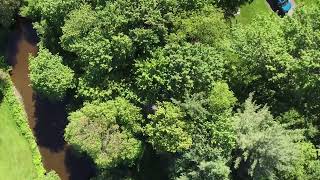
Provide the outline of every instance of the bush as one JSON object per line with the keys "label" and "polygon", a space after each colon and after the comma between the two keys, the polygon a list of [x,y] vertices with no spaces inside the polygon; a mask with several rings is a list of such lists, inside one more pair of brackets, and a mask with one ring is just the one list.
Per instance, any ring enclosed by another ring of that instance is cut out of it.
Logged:
{"label": "bush", "polygon": [[45,180],[60,180],[60,178],[56,172],[52,170],[51,171],[47,173],[44,179]]}
{"label": "bush", "polygon": [[30,78],[33,88],[40,94],[47,97],[51,100],[58,100],[63,99],[66,93],[67,89],[71,88],[74,74],[72,70],[68,67],[62,64],[62,59],[60,56],[51,54],[48,49],[40,49],[37,57],[30,57]]}

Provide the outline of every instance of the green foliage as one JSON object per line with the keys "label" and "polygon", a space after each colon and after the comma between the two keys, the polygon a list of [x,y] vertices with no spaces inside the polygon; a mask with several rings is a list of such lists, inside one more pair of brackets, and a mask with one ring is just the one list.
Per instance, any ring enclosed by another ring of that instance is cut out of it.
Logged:
{"label": "green foliage", "polygon": [[219,113],[217,112],[222,112],[229,109],[229,108],[233,107],[237,100],[234,96],[233,92],[229,90],[229,88],[228,84],[219,82],[217,82],[216,84],[215,82],[213,89],[211,90],[208,99],[209,97],[209,105],[213,112]]}
{"label": "green foliage", "polygon": [[65,97],[67,89],[71,88],[73,84],[73,77],[74,75],[72,70],[68,67],[62,64],[62,59],[60,56],[51,54],[47,49],[41,49],[36,57],[30,57],[29,61],[30,61],[29,67],[30,69],[30,79],[32,83],[33,88],[39,93],[47,97],[52,100],[59,100]]}
{"label": "green foliage", "polygon": [[162,49],[159,49],[154,53],[152,58],[147,60],[136,63],[136,79],[139,90],[149,99],[167,99],[172,97],[176,99],[180,100],[185,93],[191,94],[203,91],[208,91],[208,89],[213,82],[221,79],[225,69],[224,70],[225,61],[222,54],[217,51],[216,49],[209,46],[198,44],[193,45],[189,44],[182,45],[171,44]]}
{"label": "green foliage", "polygon": [[251,177],[255,179],[267,178],[265,179],[275,178],[277,172],[292,172],[294,168],[294,162],[299,159],[299,151],[298,146],[295,142],[301,137],[296,132],[286,130],[279,124],[275,121],[266,106],[261,108],[252,101],[252,96],[250,96],[244,104],[244,110],[237,113],[234,117],[234,121],[236,124],[237,139],[236,154],[235,167],[237,170],[236,176],[242,178]]}
{"label": "green foliage", "polygon": [[319,52],[318,48],[319,36],[317,32],[319,28],[318,19],[317,15],[320,11],[318,6],[306,7],[297,9],[297,10],[292,18],[265,17],[256,19],[250,24],[246,26],[236,27],[233,34],[233,48],[238,59],[234,60],[234,72],[232,72],[231,85],[237,96],[243,98],[250,92],[255,92],[258,102],[263,103],[267,103],[270,107],[272,112],[277,115],[288,111],[293,108],[305,116],[306,120],[304,127],[309,129],[307,137],[312,139],[314,142],[317,141],[315,137],[317,130],[312,127],[320,125],[318,117],[320,111],[318,104],[319,90],[318,92],[319,79],[317,71],[319,66]]}
{"label": "green foliage", "polygon": [[180,152],[189,148],[192,144],[192,139],[190,133],[188,132],[189,124],[185,121],[184,116],[185,116],[183,112],[180,108],[169,102],[163,102],[157,104],[157,109],[155,115],[149,115],[148,118],[150,118],[150,122],[146,125],[145,132],[149,137],[148,140],[158,151],[170,152],[174,153],[176,152]]}
{"label": "green foliage", "polygon": [[[285,39],[285,36],[281,28],[281,23],[278,18],[274,16],[262,17],[255,20],[250,25],[237,27],[234,32],[233,47],[238,57],[238,61],[236,62],[236,68],[234,76],[234,82],[231,84],[244,93],[241,97],[245,97],[249,93],[254,91],[258,100],[263,99],[263,102],[267,103],[272,107],[280,102],[285,104],[276,108],[282,108],[286,110],[285,107],[291,94],[290,88],[291,90],[290,73],[294,59],[288,52],[289,47]],[[280,97],[288,97],[284,99]],[[246,89],[248,87],[251,89]]]}
{"label": "green foliage", "polygon": [[289,111],[284,113],[280,116],[276,118],[277,121],[281,123],[281,124],[284,128],[289,129],[295,130],[295,129],[304,131],[305,138],[306,137],[309,139],[316,139],[317,137],[318,132],[317,128],[313,125],[311,120],[302,116],[295,110],[291,110]]}
{"label": "green foliage", "polygon": [[[49,50],[41,49],[38,57],[31,58],[30,67],[32,84],[36,90],[52,99],[61,99],[69,88],[75,87],[70,95],[85,104],[83,108],[70,114],[70,124],[66,127],[65,139],[77,149],[90,155],[100,169],[106,169],[97,179],[118,178],[117,173],[111,170],[117,167],[134,166],[142,151],[142,143],[149,142],[158,153],[169,155],[174,160],[171,171],[172,179],[229,179],[231,174],[239,178],[246,179],[311,179],[317,177],[319,162],[311,155],[314,149],[308,141],[297,138],[295,132],[302,132],[307,139],[318,145],[319,114],[319,50],[320,6],[297,8],[293,17],[280,18],[275,15],[257,18],[245,26],[235,24],[231,29],[226,18],[235,13],[240,5],[250,2],[250,0],[159,0],[155,1],[145,0],[134,1],[130,0],[109,1],[105,0],[27,0],[21,12],[36,21],[35,26],[41,38],[40,44]],[[270,110],[256,106],[250,99],[245,102],[244,110],[232,115],[237,101],[244,102],[250,92],[255,92],[255,97],[260,104],[268,104]],[[156,103],[158,108],[154,112],[145,111],[145,116],[141,117],[139,106],[145,106]],[[271,115],[280,115],[276,119]],[[127,176],[122,174],[120,178]]]}
{"label": "green foliage", "polygon": [[4,100],[10,107],[11,112],[12,116],[12,120],[14,120],[18,129],[21,134],[27,141],[32,154],[32,162],[34,166],[35,170],[34,179],[41,180],[43,179],[45,172],[42,162],[41,154],[40,153],[38,147],[36,143],[36,140],[29,126],[26,113],[25,114],[24,108],[22,104],[16,95],[15,92],[13,84],[7,74],[6,79],[4,79],[6,85],[5,86],[5,96]]}
{"label": "green foliage", "polygon": [[56,172],[52,170],[48,173],[46,173],[46,175],[44,179],[45,180],[60,180],[60,178]]}
{"label": "green foliage", "polygon": [[75,147],[79,151],[87,153],[92,158],[99,168],[105,169],[112,168],[122,164],[132,166],[137,158],[140,156],[142,149],[142,144],[139,140],[135,139],[131,132],[135,133],[141,130],[140,124],[142,119],[138,109],[125,100],[120,98],[113,101],[108,101],[104,103],[96,104],[87,104],[81,109],[70,114],[69,119],[70,122],[65,131],[65,137],[66,141]]}
{"label": "green foliage", "polygon": [[6,76],[8,76],[6,72],[3,71],[3,69],[5,66],[1,64],[4,64],[4,58],[0,56],[0,102],[1,102],[3,97],[4,97],[5,92],[7,83],[6,82],[8,77]]}
{"label": "green foliage", "polygon": [[47,48],[52,52],[57,52],[59,45],[59,36],[61,36],[61,27],[64,23],[64,19],[69,12],[74,9],[78,8],[84,0],[25,0],[25,5],[21,9],[21,15],[37,20],[35,27],[40,37],[41,41],[45,46]]}
{"label": "green foliage", "polygon": [[21,0],[1,0],[0,3],[0,26],[6,27],[10,27],[8,26],[12,25],[14,17],[18,10],[21,4]]}
{"label": "green foliage", "polygon": [[184,152],[176,161],[173,168],[172,177],[175,179],[228,179],[231,171],[228,162],[231,156],[231,151],[234,149],[236,137],[230,113],[236,100],[226,83],[217,82],[209,94],[209,99],[202,94],[197,94],[187,97],[184,103],[177,102],[186,113],[188,121],[193,122],[192,131],[192,135],[193,143],[190,149]]}
{"label": "green foliage", "polygon": [[217,5],[223,9],[224,9],[227,15],[231,15],[235,13],[236,13],[237,9],[242,5],[247,4],[245,3],[250,3],[254,0],[215,0]]}
{"label": "green foliage", "polygon": [[298,147],[297,147],[299,151],[298,157],[299,157],[297,160],[292,162],[294,169],[291,170],[293,171],[285,172],[279,172],[278,177],[280,177],[284,179],[304,179],[308,180],[317,179],[319,175],[320,171],[319,167],[320,163],[319,159],[317,157],[316,149],[312,143],[304,142],[300,142],[302,143],[298,143]]}
{"label": "green foliage", "polygon": [[227,25],[224,18],[222,13],[215,8],[211,6],[207,6],[199,12],[193,12],[191,15],[187,14],[183,15],[175,20],[174,24],[175,28],[177,28],[176,32],[170,35],[174,40],[178,40],[182,42],[186,41],[191,43],[195,43],[199,42],[204,44],[208,44],[212,46],[219,47],[223,47],[224,43],[223,42],[228,40],[228,34],[230,30]]}
{"label": "green foliage", "polygon": [[[208,161],[202,161],[198,164],[197,165],[197,169],[194,171],[189,172],[185,173],[180,173],[183,174],[178,177],[173,178],[179,180],[228,180],[230,171],[229,167],[226,165],[226,161],[224,160],[216,159],[218,160]],[[190,158],[189,162],[182,161],[177,163],[181,163],[181,165],[187,166],[190,165],[189,163],[195,160],[195,157],[189,157],[193,154],[188,154],[189,158]],[[184,165],[184,163],[187,163],[187,164]]]}

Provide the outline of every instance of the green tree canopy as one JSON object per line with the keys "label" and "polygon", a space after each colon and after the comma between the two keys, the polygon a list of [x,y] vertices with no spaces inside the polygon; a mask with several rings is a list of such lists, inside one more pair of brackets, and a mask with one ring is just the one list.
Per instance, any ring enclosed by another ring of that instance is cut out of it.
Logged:
{"label": "green tree canopy", "polygon": [[236,129],[237,137],[235,168],[237,169],[235,176],[242,179],[245,179],[250,177],[254,179],[268,178],[272,178],[276,177],[277,172],[289,172],[294,170],[294,162],[299,160],[299,151],[298,144],[294,143],[301,138],[299,134],[289,130],[285,130],[281,125],[274,121],[273,117],[267,107],[258,107],[252,100],[252,96],[250,96],[243,105],[244,110],[239,112],[234,116],[234,120]]}
{"label": "green tree canopy", "polygon": [[235,146],[236,135],[233,126],[231,110],[235,104],[236,100],[233,94],[226,83],[216,82],[213,87],[209,94],[208,93],[209,98],[203,94],[195,94],[186,98],[184,102],[176,102],[186,113],[186,118],[188,122],[193,123],[191,130],[192,134],[193,143],[189,150],[185,151],[175,161],[172,173],[172,178],[177,179],[228,179],[231,172],[228,161],[230,161],[231,153]]}
{"label": "green tree canopy", "polygon": [[58,100],[63,99],[65,95],[67,90],[73,86],[73,80],[74,74],[72,70],[68,67],[62,64],[62,59],[60,56],[51,54],[47,49],[40,48],[38,55],[35,57],[30,56],[29,60],[30,78],[33,88],[40,94],[52,100]]}
{"label": "green tree canopy", "polygon": [[230,36],[230,30],[227,24],[222,12],[221,12],[216,8],[212,6],[206,6],[200,11],[192,12],[191,14],[187,13],[183,14],[174,21],[174,26],[176,29],[174,33],[170,34],[170,38],[174,41],[188,42],[191,43],[199,43],[208,44],[215,47],[221,47],[226,46],[228,39],[229,34]]}
{"label": "green tree canopy", "polygon": [[150,121],[146,126],[145,132],[148,137],[149,135],[148,140],[157,150],[167,152],[180,152],[189,148],[192,143],[192,139],[190,134],[188,131],[189,125],[185,120],[183,111],[177,106],[169,102],[163,102],[157,104],[157,109],[155,115],[149,115]]}
{"label": "green tree canopy", "polygon": [[81,109],[70,114],[68,118],[70,122],[66,128],[65,133],[65,140],[78,150],[86,153],[92,158],[99,168],[106,169],[115,167],[119,165],[127,165],[132,166],[137,158],[141,155],[142,149],[142,142],[134,138],[133,133],[141,130],[140,125],[142,118],[139,113],[139,109],[135,107],[125,100],[123,99],[120,98],[108,101],[104,103],[94,104],[87,104]]}
{"label": "green tree canopy", "polygon": [[0,26],[8,27],[13,23],[13,19],[19,8],[21,4],[21,0],[1,0],[0,3]]}
{"label": "green tree canopy", "polygon": [[173,98],[180,100],[184,94],[188,93],[190,94],[208,90],[213,82],[217,80],[221,80],[225,69],[224,70],[225,61],[221,53],[219,53],[216,49],[206,45],[198,44],[192,45],[188,43],[184,45],[171,44],[162,49],[159,49],[153,53],[153,57],[147,60],[136,63],[136,79],[139,90],[150,99],[159,99],[157,100]]}

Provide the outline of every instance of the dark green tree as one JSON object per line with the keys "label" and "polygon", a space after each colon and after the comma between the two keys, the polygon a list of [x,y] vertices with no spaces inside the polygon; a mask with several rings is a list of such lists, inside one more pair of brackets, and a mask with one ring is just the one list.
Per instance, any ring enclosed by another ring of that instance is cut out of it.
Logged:
{"label": "dark green tree", "polygon": [[36,21],[34,25],[41,40],[41,43],[52,52],[56,53],[62,49],[59,46],[59,38],[62,34],[61,28],[64,22],[64,19],[71,10],[76,9],[85,1],[82,0],[25,0],[24,6],[22,6],[20,15],[28,17]]}
{"label": "dark green tree", "polygon": [[176,179],[229,179],[231,170],[228,162],[230,161],[231,153],[235,145],[236,136],[231,117],[231,111],[236,101],[236,99],[225,83],[217,82],[208,95],[209,98],[203,94],[197,94],[187,97],[184,103],[177,102],[186,113],[187,121],[194,123],[191,129],[193,142],[191,148],[178,156],[172,170],[172,177]]}
{"label": "dark green tree", "polygon": [[8,26],[12,25],[14,17],[18,11],[19,8],[21,4],[21,0],[1,0],[0,3],[0,26],[6,27],[10,27]]}

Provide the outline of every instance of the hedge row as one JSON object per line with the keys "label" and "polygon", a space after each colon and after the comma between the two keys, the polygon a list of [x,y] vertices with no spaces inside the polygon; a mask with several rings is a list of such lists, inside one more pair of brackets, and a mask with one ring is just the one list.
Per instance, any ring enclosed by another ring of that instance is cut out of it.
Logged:
{"label": "hedge row", "polygon": [[[20,131],[20,132],[26,139],[27,140],[32,152],[32,157],[34,166],[36,170],[35,179],[43,180],[45,177],[45,170],[42,163],[42,159],[38,147],[36,143],[36,140],[29,126],[27,116],[25,112],[24,107],[17,97],[16,96],[14,90],[14,86],[7,72],[5,77],[3,79],[6,85],[5,86],[5,95],[3,100],[11,106],[13,116],[17,126]],[[4,73],[0,68],[0,73],[4,74]]]}

